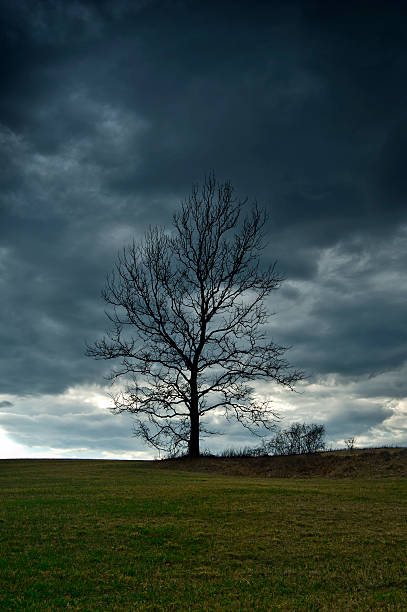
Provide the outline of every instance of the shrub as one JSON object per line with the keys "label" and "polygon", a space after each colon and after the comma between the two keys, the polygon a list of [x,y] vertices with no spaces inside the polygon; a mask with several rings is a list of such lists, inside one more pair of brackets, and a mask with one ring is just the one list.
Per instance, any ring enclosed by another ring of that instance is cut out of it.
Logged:
{"label": "shrub", "polygon": [[306,454],[314,453],[325,449],[326,445],[325,439],[325,425],[293,423],[287,429],[281,430],[269,441],[264,444],[265,448],[268,454],[277,455]]}
{"label": "shrub", "polygon": [[347,450],[353,450],[355,447],[355,437],[351,437],[347,439],[346,438],[345,443]]}

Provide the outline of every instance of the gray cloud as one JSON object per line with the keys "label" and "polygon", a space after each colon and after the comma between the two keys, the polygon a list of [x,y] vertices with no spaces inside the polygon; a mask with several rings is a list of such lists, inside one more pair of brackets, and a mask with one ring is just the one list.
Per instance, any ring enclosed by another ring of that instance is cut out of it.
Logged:
{"label": "gray cloud", "polygon": [[[14,404],[2,401],[3,409],[0,415],[0,425],[7,434],[10,439],[28,449],[45,448],[49,447],[65,452],[79,450],[92,453],[102,449],[108,453],[136,453],[145,450],[140,442],[132,437],[132,419],[126,416],[113,419],[108,410],[91,401],[95,396],[95,387],[88,387],[69,392],[63,396],[45,395],[37,398],[31,397],[17,399]],[[97,396],[103,398],[101,390]]]}
{"label": "gray cloud", "polygon": [[343,405],[341,411],[329,418],[325,424],[331,436],[338,437],[357,436],[364,433],[373,427],[376,427],[383,424],[384,421],[392,416],[393,412],[389,407],[373,404],[361,405],[356,402],[352,405]]}
{"label": "gray cloud", "polygon": [[[71,388],[102,383],[106,367],[83,357],[84,342],[101,336],[106,324],[99,291],[120,247],[153,223],[169,224],[174,208],[206,171],[214,169],[220,179],[230,178],[241,196],[250,196],[268,209],[270,246],[264,255],[264,263],[276,259],[288,279],[270,307],[278,313],[271,323],[275,340],[293,346],[289,359],[312,375],[312,383],[332,374],[338,380],[357,381],[374,408],[377,397],[405,398],[406,388],[398,374],[407,358],[406,297],[406,130],[403,77],[407,56],[402,27],[406,12],[399,4],[375,5],[352,4],[352,10],[336,3],[154,2],[44,2],[2,2],[0,133],[0,372],[0,391],[23,411],[16,398],[54,394],[57,398]],[[336,433],[352,416],[348,397],[342,413],[334,411],[332,426]],[[361,412],[366,433],[385,412]],[[21,420],[26,444],[35,420]],[[17,416],[6,428],[13,437],[18,435]],[[74,439],[77,425],[73,423],[66,430]]]}
{"label": "gray cloud", "polygon": [[345,242],[319,253],[318,271],[311,280],[287,282],[286,286],[275,299],[274,309],[278,312],[274,325],[275,333],[279,338],[293,346],[292,358],[306,365],[310,374],[337,373],[353,377],[368,374],[372,375],[397,368],[407,361],[407,332],[405,310],[407,299],[406,267],[407,241],[406,228],[402,227],[394,237],[383,244],[359,240],[352,244]]}

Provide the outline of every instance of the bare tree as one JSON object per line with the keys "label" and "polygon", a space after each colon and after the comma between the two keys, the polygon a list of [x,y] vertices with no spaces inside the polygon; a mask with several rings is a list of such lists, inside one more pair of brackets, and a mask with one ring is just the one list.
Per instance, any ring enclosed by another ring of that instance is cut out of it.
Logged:
{"label": "bare tree", "polygon": [[263,446],[266,452],[277,455],[306,454],[315,453],[325,449],[326,445],[325,440],[325,426],[318,424],[311,424],[293,423],[286,429],[278,431],[270,441]]}
{"label": "bare tree", "polygon": [[259,255],[263,247],[264,214],[254,205],[243,219],[241,210],[246,203],[235,198],[231,184],[218,182],[210,175],[199,189],[196,185],[173,218],[173,229],[169,232],[157,227],[149,229],[142,242],[126,247],[119,255],[113,273],[108,277],[103,297],[113,309],[108,315],[112,328],[103,339],[88,347],[87,354],[97,359],[120,359],[120,366],[110,374],[113,382],[122,376],[126,381],[126,390],[114,396],[114,413],[129,412],[135,417],[135,433],[157,448],[175,453],[187,448],[190,457],[199,456],[200,436],[216,433],[204,423],[208,412],[222,413],[228,421],[236,420],[254,432],[273,428],[276,417],[268,401],[257,401],[250,382],[261,379],[276,382],[290,388],[303,377],[302,373],[290,367],[283,357],[286,348],[266,339],[268,316],[263,299],[279,287],[282,279],[277,273],[274,265],[262,271],[259,265]]}

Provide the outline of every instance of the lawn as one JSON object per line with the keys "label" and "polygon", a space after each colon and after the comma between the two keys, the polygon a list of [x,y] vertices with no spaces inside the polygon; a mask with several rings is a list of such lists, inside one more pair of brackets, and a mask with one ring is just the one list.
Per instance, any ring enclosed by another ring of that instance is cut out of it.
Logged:
{"label": "lawn", "polygon": [[204,611],[285,610],[407,610],[407,478],[367,479],[289,479],[253,478],[159,469],[152,462],[65,460],[1,460],[0,465],[0,610],[200,610]]}

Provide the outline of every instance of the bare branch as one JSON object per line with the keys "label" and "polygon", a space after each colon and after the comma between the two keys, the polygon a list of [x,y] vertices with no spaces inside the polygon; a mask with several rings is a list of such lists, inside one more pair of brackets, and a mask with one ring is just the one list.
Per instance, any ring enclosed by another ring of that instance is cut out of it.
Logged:
{"label": "bare branch", "polygon": [[250,383],[259,380],[272,381],[292,389],[303,377],[303,373],[290,367],[284,356],[286,348],[268,340],[268,314],[263,300],[280,287],[283,277],[277,273],[275,264],[264,270],[260,267],[259,256],[264,246],[265,215],[255,203],[247,215],[242,214],[248,201],[236,199],[231,182],[220,183],[210,174],[201,187],[196,185],[173,218],[174,231],[170,234],[157,227],[149,229],[143,241],[125,248],[119,253],[113,273],[107,278],[103,296],[111,309],[107,314],[111,327],[104,338],[87,347],[87,354],[97,359],[115,360],[120,363],[111,374],[111,380],[126,379],[127,388],[114,398],[114,413],[129,412],[135,419],[135,432],[153,446],[175,452],[188,446],[190,456],[199,454],[199,436],[212,433],[203,427],[202,421],[211,411],[222,412],[227,420],[234,420],[253,431],[272,428],[278,417],[267,402],[256,403]]}

